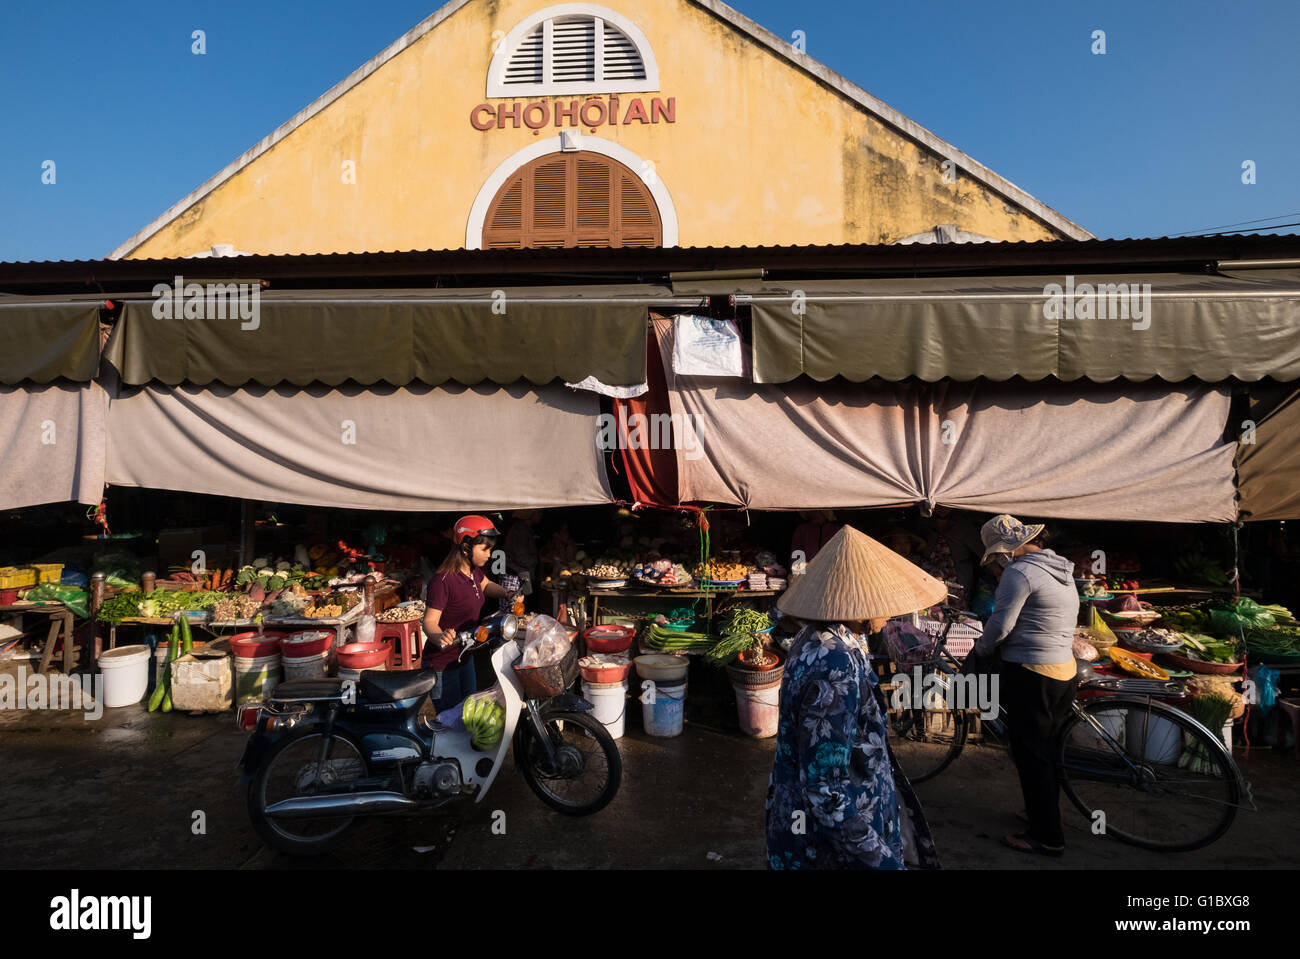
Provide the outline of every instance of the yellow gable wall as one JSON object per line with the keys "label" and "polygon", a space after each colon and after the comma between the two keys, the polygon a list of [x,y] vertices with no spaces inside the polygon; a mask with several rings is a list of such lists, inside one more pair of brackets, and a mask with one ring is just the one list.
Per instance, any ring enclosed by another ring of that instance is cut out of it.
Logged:
{"label": "yellow gable wall", "polygon": [[[604,5],[633,20],[644,33],[660,66],[660,93],[621,94],[622,111],[632,97],[676,99],[676,124],[603,125],[593,132],[651,162],[676,207],[680,246],[889,243],[943,224],[1004,240],[1052,239],[1062,235],[959,171],[955,184],[944,184],[940,158],[871,116],[866,111],[688,0],[610,0]],[[488,176],[506,159],[539,138],[528,128],[475,131],[470,114],[485,97],[494,31],[507,32],[525,16],[554,5],[544,0],[473,0],[127,254],[136,258],[187,256],[225,242],[249,253],[347,252],[462,248],[471,206]],[[345,160],[355,160],[355,185],[343,182]],[[553,121],[538,134],[555,137]]]}

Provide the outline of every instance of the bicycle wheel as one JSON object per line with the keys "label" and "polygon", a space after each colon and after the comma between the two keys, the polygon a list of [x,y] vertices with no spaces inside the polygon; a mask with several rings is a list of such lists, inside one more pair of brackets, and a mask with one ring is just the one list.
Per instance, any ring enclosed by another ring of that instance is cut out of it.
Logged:
{"label": "bicycle wheel", "polygon": [[1189,851],[1208,845],[1226,833],[1235,818],[1243,789],[1238,769],[1222,740],[1186,714],[1156,701],[1133,698],[1103,697],[1081,703],[1059,733],[1058,761],[1062,787],[1075,806],[1096,825],[1095,831],[1135,846],[1160,851]]}
{"label": "bicycle wheel", "polygon": [[921,783],[933,778],[949,766],[961,752],[968,734],[969,716],[966,711],[948,707],[947,692],[952,681],[951,672],[931,665],[922,673],[921,700],[919,706],[910,687],[885,692],[891,748],[897,765],[913,784]]}

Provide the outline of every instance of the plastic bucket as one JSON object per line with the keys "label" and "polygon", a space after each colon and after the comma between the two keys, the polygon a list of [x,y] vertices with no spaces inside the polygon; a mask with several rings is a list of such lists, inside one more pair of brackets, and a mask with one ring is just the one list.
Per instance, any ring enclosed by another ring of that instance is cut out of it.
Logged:
{"label": "plastic bucket", "polygon": [[[1116,710],[1109,710],[1091,715],[1114,740],[1118,745],[1124,746],[1126,737],[1126,717],[1132,715]],[[1107,750],[1111,745],[1087,723],[1081,722],[1074,725],[1070,734],[1071,744],[1088,750]]]}
{"label": "plastic bucket", "polygon": [[593,705],[593,714],[605,727],[614,739],[621,739],[625,732],[626,702],[628,683],[624,680],[616,683],[594,683],[583,681],[582,686],[583,697]]}
{"label": "plastic bucket", "polygon": [[327,676],[331,651],[327,650],[313,655],[294,657],[282,656],[283,677],[285,681],[325,678]]}
{"label": "plastic bucket", "polygon": [[643,726],[648,735],[664,738],[670,738],[679,735],[683,730],[684,702],[688,683],[682,682],[672,684],[656,683],[654,690],[654,699],[652,703],[642,702]]}
{"label": "plastic bucket", "polygon": [[381,663],[380,665],[361,669],[340,666],[337,671],[337,678],[345,680],[349,680],[353,682],[358,682],[362,673],[368,671],[386,671],[386,664]]}
{"label": "plastic bucket", "polygon": [[272,655],[252,658],[234,657],[236,701],[240,703],[267,698],[282,679],[281,657],[278,652]]}
{"label": "plastic bucket", "polygon": [[769,738],[777,734],[779,714],[779,700],[781,684],[778,682],[765,687],[750,687],[733,685],[737,701],[738,718],[741,728],[747,735],[757,738]]}
{"label": "plastic bucket", "polygon": [[99,665],[103,679],[104,707],[120,707],[138,704],[144,696],[148,685],[150,650],[147,645],[130,645],[107,650],[99,657]]}
{"label": "plastic bucket", "polygon": [[1130,755],[1142,757],[1145,761],[1161,764],[1172,764],[1178,761],[1182,747],[1182,731],[1178,725],[1161,717],[1134,710],[1128,713],[1127,730],[1127,750]]}

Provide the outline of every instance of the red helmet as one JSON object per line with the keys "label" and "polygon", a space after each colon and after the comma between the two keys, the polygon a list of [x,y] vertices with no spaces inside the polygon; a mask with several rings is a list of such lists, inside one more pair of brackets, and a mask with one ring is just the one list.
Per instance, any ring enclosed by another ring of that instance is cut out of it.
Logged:
{"label": "red helmet", "polygon": [[453,542],[457,545],[480,536],[500,537],[500,533],[489,518],[479,515],[467,515],[458,520],[453,529]]}

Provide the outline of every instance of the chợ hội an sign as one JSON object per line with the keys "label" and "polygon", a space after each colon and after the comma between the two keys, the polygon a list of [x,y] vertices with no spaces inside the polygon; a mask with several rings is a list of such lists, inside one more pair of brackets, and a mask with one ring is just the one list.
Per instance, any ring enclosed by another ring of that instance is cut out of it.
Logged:
{"label": "ch\u1ee3 h\u1ed9i an sign", "polygon": [[601,126],[670,123],[676,123],[676,97],[647,99],[640,97],[620,97],[612,94],[607,97],[590,97],[584,100],[571,99],[566,102],[558,98],[553,102],[543,99],[530,101],[492,104],[482,102],[471,111],[470,122],[475,129],[481,131],[510,128],[539,130],[548,126],[597,128]]}

